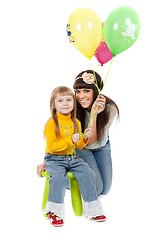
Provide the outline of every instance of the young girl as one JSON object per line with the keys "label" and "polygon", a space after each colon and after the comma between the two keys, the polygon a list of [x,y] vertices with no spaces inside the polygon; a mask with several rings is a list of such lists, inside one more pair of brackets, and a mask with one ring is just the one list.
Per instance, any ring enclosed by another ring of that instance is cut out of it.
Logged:
{"label": "young girl", "polygon": [[[93,133],[92,137],[89,137],[89,142],[85,148],[80,150],[76,151],[81,158],[86,162],[95,173],[96,183],[97,194],[107,194],[110,189],[112,180],[112,165],[110,145],[109,138],[109,128],[116,116],[119,117],[119,110],[115,102],[109,98],[101,94],[98,94],[97,83],[99,89],[102,90],[103,86],[103,82],[99,74],[91,70],[87,70],[80,73],[76,78],[73,87],[74,88],[77,102],[77,119],[81,122],[82,126],[82,131],[91,126]],[[97,105],[98,108],[94,118],[93,118]]]}
{"label": "young girl", "polygon": [[84,133],[86,138],[81,138],[79,133],[81,132],[81,126],[80,122],[76,118],[76,100],[73,92],[69,88],[65,87],[57,87],[52,93],[50,103],[51,117],[48,121],[45,126],[44,133],[46,140],[46,148],[45,163],[38,166],[37,170],[39,175],[44,168],[46,168],[46,172],[50,175],[49,182],[49,192],[48,201],[45,208],[43,212],[44,214],[48,214],[51,224],[55,226],[60,226],[64,224],[63,220],[64,218],[64,200],[66,185],[67,172],[70,171],[75,177],[78,181],[82,197],[84,201],[84,214],[89,218],[96,221],[103,221],[107,219],[103,214],[101,206],[99,201],[97,195],[95,184],[94,173],[84,161],[80,158],[75,155],[74,145],[75,146],[80,149],[84,147],[88,142],[88,138],[91,137],[91,129],[86,129]]}

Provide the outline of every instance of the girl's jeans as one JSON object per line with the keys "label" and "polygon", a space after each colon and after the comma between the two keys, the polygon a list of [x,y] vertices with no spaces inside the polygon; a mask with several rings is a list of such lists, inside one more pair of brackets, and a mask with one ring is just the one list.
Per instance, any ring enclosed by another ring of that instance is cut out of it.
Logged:
{"label": "girl's jeans", "polygon": [[107,194],[109,191],[111,187],[112,179],[112,162],[111,157],[110,142],[108,141],[105,146],[97,149],[76,149],[76,152],[80,158],[81,158],[88,164],[90,168],[94,171],[95,175],[96,184],[97,194]]}
{"label": "girl's jeans", "polygon": [[89,202],[92,201],[97,200],[97,193],[96,189],[94,172],[90,169],[87,163],[86,163],[80,158],[76,156],[73,159],[71,156],[61,155],[56,155],[48,154],[45,156],[45,160],[46,172],[50,175],[49,182],[49,195],[48,200],[49,202],[60,203],[64,203],[64,197],[66,188],[67,178],[67,173],[68,171],[72,173],[78,181],[82,197],[85,202]]}

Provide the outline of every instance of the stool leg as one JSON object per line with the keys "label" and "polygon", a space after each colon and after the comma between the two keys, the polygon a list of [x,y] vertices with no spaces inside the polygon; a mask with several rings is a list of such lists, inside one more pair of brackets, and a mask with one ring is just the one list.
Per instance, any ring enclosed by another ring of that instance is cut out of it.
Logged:
{"label": "stool leg", "polygon": [[[42,212],[45,208],[46,204],[48,200],[49,190],[49,178],[46,178],[45,184],[43,197],[42,206]],[[45,217],[47,217],[47,215],[42,215]]]}
{"label": "stool leg", "polygon": [[71,197],[73,210],[76,216],[81,216],[82,214],[83,209],[82,204],[81,194],[80,192],[78,183],[76,179],[74,178],[72,179],[70,179],[70,185]]}

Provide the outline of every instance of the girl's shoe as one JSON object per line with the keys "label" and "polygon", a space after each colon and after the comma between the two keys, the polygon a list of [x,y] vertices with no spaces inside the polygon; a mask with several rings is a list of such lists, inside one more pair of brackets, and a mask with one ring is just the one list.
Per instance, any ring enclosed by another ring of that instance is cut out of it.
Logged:
{"label": "girl's shoe", "polygon": [[93,217],[90,219],[98,222],[106,221],[106,217],[104,215],[100,215],[102,216]]}
{"label": "girl's shoe", "polygon": [[59,218],[58,216],[54,215],[55,214],[50,212],[48,213],[48,217],[50,221],[50,223],[54,226],[63,226],[64,224],[63,219]]}

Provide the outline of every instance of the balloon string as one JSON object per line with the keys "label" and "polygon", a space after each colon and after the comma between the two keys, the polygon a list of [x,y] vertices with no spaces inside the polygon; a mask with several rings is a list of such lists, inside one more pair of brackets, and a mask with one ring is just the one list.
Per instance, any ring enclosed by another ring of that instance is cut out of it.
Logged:
{"label": "balloon string", "polygon": [[98,92],[99,96],[100,94],[100,89],[99,89],[97,80],[95,72],[93,68],[92,67],[93,70],[95,81]]}
{"label": "balloon string", "polygon": [[[105,85],[107,79],[110,71],[110,69],[113,61],[114,55],[111,60],[107,74],[105,79],[104,84]],[[104,86],[103,85],[103,87],[104,87]]]}
{"label": "balloon string", "polygon": [[[98,94],[100,97],[100,89],[99,89],[97,80],[95,72],[93,68],[92,67],[94,75],[97,89],[98,90]],[[94,118],[96,114],[98,107],[97,105],[93,115],[92,120],[91,120],[89,128],[91,128],[92,124],[93,124]],[[99,66],[98,64],[97,68]]]}
{"label": "balloon string", "polygon": [[96,68],[97,68],[102,64],[98,64]]}
{"label": "balloon string", "polygon": [[104,68],[102,64],[102,76],[104,73]]}
{"label": "balloon string", "polygon": [[[103,87],[104,87],[105,84],[110,71],[111,66],[113,61],[114,55],[111,60],[110,65],[108,70],[107,75],[105,79]],[[98,107],[97,105],[93,115],[89,128],[91,128],[92,124],[93,124],[94,118],[96,114]],[[94,77],[95,77],[96,84],[98,91],[99,96],[100,94],[100,90],[98,86],[98,84],[95,73],[94,69],[93,68]],[[97,68],[99,66],[98,64]]]}
{"label": "balloon string", "polygon": [[93,115],[89,128],[91,128],[92,124],[93,124],[94,118],[96,114],[98,107],[97,105]]}

